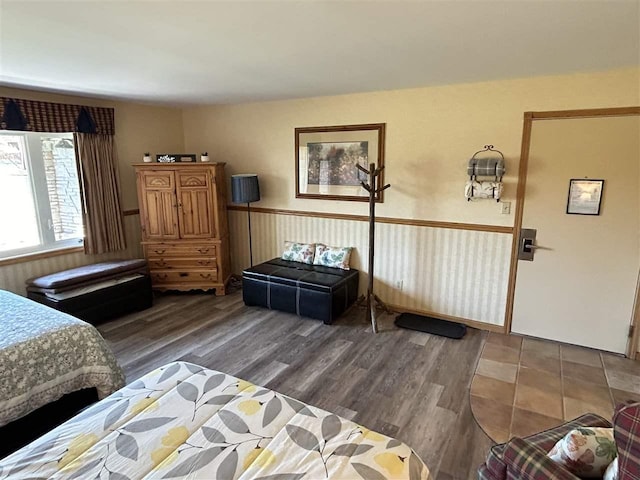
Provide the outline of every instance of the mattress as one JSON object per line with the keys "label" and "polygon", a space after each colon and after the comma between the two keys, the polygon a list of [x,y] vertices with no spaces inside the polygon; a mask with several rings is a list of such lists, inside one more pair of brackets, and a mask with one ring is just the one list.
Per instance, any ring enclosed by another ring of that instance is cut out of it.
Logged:
{"label": "mattress", "polygon": [[174,362],[155,370],[98,403],[0,462],[0,477],[57,478],[147,479],[156,478],[293,480],[298,479],[383,479],[388,478],[417,480],[430,478],[428,468],[407,445],[326,411],[305,404],[292,398],[226,374],[183,362]]}
{"label": "mattress", "polygon": [[46,404],[59,399],[64,395],[82,389],[96,387],[99,398],[103,398],[124,386],[124,375],[107,344],[96,329],[89,324],[71,316],[12,293],[0,289],[0,427],[25,415]]}

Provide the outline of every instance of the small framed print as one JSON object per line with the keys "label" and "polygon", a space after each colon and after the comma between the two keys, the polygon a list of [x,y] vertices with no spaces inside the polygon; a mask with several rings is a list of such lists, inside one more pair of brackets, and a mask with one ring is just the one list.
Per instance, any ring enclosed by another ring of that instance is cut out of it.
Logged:
{"label": "small framed print", "polygon": [[567,205],[566,213],[578,215],[599,215],[601,206],[604,183],[604,179],[571,179],[570,181]]}
{"label": "small framed print", "polygon": [[194,154],[180,154],[179,153],[177,162],[183,163],[196,162],[196,155]]}

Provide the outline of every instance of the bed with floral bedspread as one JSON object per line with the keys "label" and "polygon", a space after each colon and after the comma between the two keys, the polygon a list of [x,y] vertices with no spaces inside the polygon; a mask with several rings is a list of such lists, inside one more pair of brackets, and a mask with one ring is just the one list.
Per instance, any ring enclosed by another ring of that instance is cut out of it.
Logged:
{"label": "bed with floral bedspread", "polygon": [[93,326],[71,316],[7,291],[0,290],[0,427],[68,394],[86,388],[96,387],[99,398],[103,398],[124,386],[124,375],[105,341]]}
{"label": "bed with floral bedspread", "polygon": [[123,480],[160,478],[293,480],[300,479],[397,479],[424,480],[430,478],[428,468],[407,445],[332,414],[273,391],[222,373],[184,362],[175,362],[155,370],[96,404],[16,453],[0,461],[0,478],[20,477],[35,478],[81,478]]}

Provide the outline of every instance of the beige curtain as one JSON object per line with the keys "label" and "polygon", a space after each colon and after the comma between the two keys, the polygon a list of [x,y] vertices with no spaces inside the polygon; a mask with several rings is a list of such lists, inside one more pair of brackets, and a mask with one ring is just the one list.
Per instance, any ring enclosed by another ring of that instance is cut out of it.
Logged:
{"label": "beige curtain", "polygon": [[77,163],[81,181],[83,207],[83,219],[85,234],[84,248],[86,254],[96,254],[122,250],[126,248],[122,211],[120,204],[119,179],[114,139],[113,135],[74,133]]}

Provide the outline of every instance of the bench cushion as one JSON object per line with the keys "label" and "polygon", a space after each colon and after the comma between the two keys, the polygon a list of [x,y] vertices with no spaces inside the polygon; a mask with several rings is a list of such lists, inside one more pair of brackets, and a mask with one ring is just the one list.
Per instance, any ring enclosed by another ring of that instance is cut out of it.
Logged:
{"label": "bench cushion", "polygon": [[30,291],[48,291],[52,293],[56,293],[75,288],[82,285],[90,282],[112,278],[128,273],[140,271],[145,272],[147,263],[145,259],[133,259],[129,260],[118,260],[87,265],[27,280],[27,289]]}

